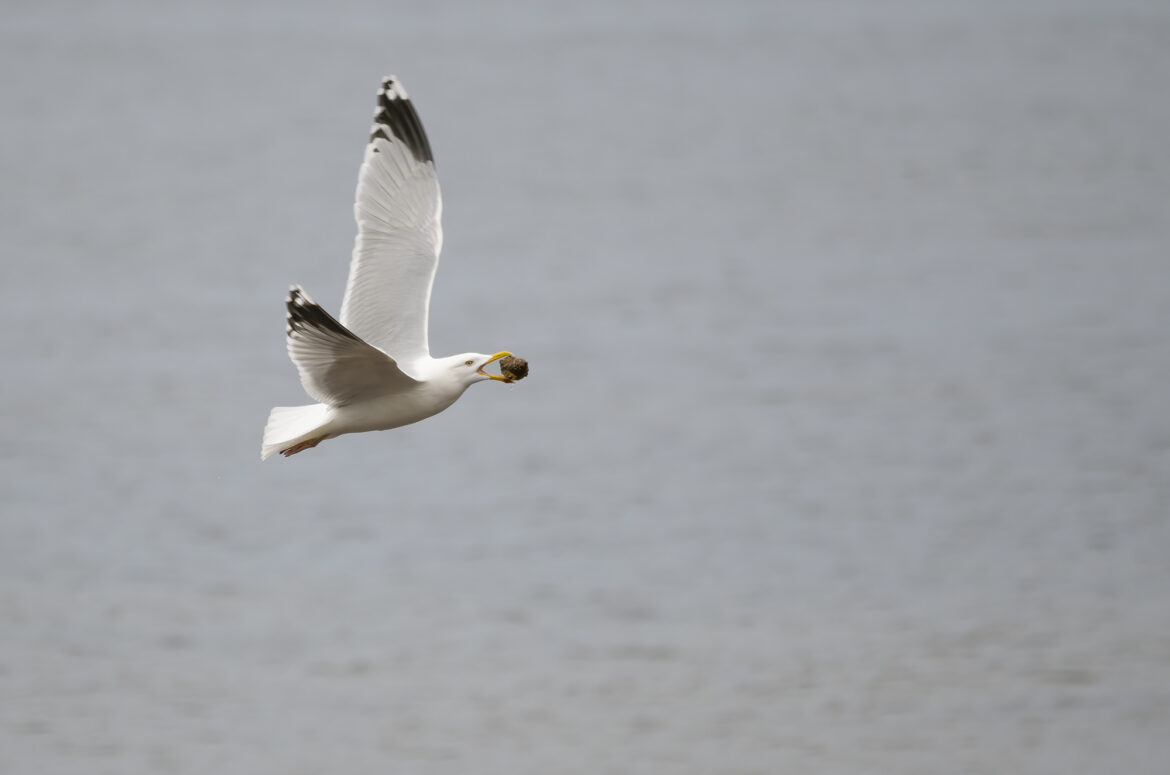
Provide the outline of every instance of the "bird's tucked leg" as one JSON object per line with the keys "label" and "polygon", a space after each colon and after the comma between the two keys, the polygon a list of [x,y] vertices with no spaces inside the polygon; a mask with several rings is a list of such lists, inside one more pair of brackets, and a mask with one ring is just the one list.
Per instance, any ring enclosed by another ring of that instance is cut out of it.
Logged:
{"label": "bird's tucked leg", "polygon": [[281,454],[286,457],[293,455],[305,450],[317,446],[321,441],[325,440],[326,436],[320,436],[299,443],[281,451]]}

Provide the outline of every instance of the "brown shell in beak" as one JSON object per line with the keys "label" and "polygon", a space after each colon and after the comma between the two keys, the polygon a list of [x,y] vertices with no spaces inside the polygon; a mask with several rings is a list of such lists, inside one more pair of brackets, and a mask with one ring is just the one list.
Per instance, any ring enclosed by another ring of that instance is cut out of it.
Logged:
{"label": "brown shell in beak", "polygon": [[500,371],[503,376],[511,380],[517,381],[525,378],[528,374],[528,364],[525,359],[510,355],[504,357],[499,360]]}

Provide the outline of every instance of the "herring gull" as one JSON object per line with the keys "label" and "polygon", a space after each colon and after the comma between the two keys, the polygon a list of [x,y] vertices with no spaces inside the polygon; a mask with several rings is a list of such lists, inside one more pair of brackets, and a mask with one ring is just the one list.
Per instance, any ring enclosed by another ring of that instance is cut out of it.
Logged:
{"label": "herring gull", "polygon": [[[405,89],[394,76],[384,78],[377,94],[377,109],[359,173],[355,205],[358,230],[339,320],[331,316],[298,286],[292,287],[287,300],[287,350],[307,394],[319,403],[272,409],[263,434],[261,460],[279,452],[287,457],[343,434],[390,429],[419,421],[449,408],[471,384],[491,379],[509,383],[526,375],[528,366],[505,350],[490,355],[471,352],[439,358],[430,357],[427,331],[429,300],[442,242],[440,191],[430,144]],[[503,360],[503,374],[488,373],[485,366]]]}

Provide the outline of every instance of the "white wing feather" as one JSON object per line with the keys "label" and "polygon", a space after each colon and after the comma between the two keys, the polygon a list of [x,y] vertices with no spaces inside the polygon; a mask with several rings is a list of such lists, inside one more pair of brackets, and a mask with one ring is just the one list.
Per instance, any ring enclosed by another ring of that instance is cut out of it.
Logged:
{"label": "white wing feather", "polygon": [[304,390],[315,400],[336,407],[408,389],[416,381],[401,371],[390,356],[362,340],[339,323],[298,287],[293,287],[287,302],[287,344],[289,356],[298,370]]}
{"label": "white wing feather", "polygon": [[378,109],[359,175],[355,200],[355,218],[359,226],[340,318],[342,324],[369,343],[391,355],[408,372],[415,361],[430,357],[427,328],[430,295],[442,242],[440,189],[428,141],[403,87],[392,76],[384,80],[378,95]]}

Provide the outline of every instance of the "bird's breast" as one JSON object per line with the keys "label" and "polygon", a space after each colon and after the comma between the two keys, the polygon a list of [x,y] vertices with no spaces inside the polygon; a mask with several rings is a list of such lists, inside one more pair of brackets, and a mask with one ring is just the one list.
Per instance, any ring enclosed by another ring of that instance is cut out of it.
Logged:
{"label": "bird's breast", "polygon": [[411,390],[382,396],[341,407],[335,408],[335,422],[344,428],[343,432],[359,432],[390,429],[414,423],[439,413],[453,404],[464,390],[448,390],[423,382]]}

